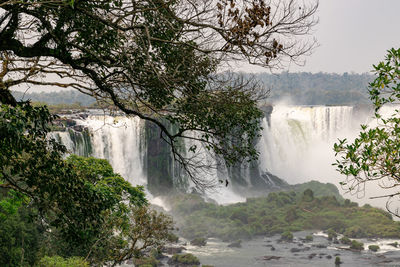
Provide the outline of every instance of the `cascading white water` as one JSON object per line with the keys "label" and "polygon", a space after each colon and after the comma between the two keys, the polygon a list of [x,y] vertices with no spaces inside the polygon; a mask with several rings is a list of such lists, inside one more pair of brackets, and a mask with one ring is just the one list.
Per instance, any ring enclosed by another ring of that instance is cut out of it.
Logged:
{"label": "cascading white water", "polygon": [[[360,132],[360,124],[366,122],[356,118],[352,107],[340,106],[331,107],[321,106],[287,106],[279,105],[274,107],[270,117],[263,120],[263,132],[258,144],[258,148],[260,152],[259,166],[261,171],[267,171],[284,179],[291,184],[313,180],[332,183],[336,185],[343,179],[331,164],[335,162],[333,144],[340,138],[346,138],[351,141]],[[77,144],[77,137],[71,132],[59,132],[55,134],[70,151],[82,155],[88,154],[87,141],[91,144],[89,156],[108,159],[115,171],[119,173],[134,185],[147,185],[146,157],[147,147],[146,143],[144,122],[135,117],[90,116],[84,119],[80,118],[74,118],[75,122],[89,131],[89,137]],[[195,157],[191,151],[186,152],[188,157],[192,157],[202,165],[219,166],[208,170],[200,170],[199,176],[211,181],[217,182],[218,187],[213,192],[207,191],[205,196],[214,200],[221,204],[240,202],[246,199],[236,192],[231,184],[227,187],[223,184],[219,184],[218,180],[230,180],[229,173],[225,165],[217,161],[213,155],[205,150],[197,141],[185,139],[183,143],[186,151],[192,146],[196,144],[199,153]],[[178,164],[173,164],[171,168],[174,178],[174,184],[179,184],[179,180],[184,174]],[[240,178],[250,184],[250,173],[249,168],[242,168],[240,172]],[[382,109],[382,114],[391,115],[393,108]],[[264,179],[268,176],[259,176],[259,179]],[[194,185],[189,183],[189,189]],[[265,185],[271,184],[265,181]]]}
{"label": "cascading white water", "polygon": [[86,119],[82,120],[76,120],[77,124],[86,127],[89,131],[91,135],[92,149],[92,157],[107,159],[113,167],[116,172],[120,174],[133,185],[147,185],[147,178],[144,169],[145,148],[144,127],[143,122],[137,117],[123,117],[101,116],[90,116]]}
{"label": "cascading white water", "polygon": [[[205,191],[206,198],[212,199],[219,204],[228,204],[240,202],[244,202],[246,198],[236,193],[232,190],[232,186],[226,186],[225,182],[229,177],[227,169],[224,163],[219,161],[211,151],[206,150],[202,144],[199,141],[191,139],[183,139],[187,158],[190,158],[193,164],[203,167],[193,171],[195,175],[206,183],[214,184],[213,188]],[[196,186],[189,180],[189,191]],[[188,151],[192,146],[196,146],[196,152]],[[194,132],[191,136],[195,136]],[[219,181],[223,181],[222,185]]]}
{"label": "cascading white water", "polygon": [[286,106],[280,105],[274,107],[268,123],[267,117],[263,119],[263,131],[261,139],[258,146],[260,153],[260,166],[262,170],[268,171],[293,184],[310,180],[317,180],[327,182],[335,182],[331,180],[339,175],[331,165],[335,161],[333,149],[333,145],[338,139],[353,136],[353,132],[359,131],[359,124],[353,127],[353,108],[346,106],[336,106],[332,107],[322,106]]}

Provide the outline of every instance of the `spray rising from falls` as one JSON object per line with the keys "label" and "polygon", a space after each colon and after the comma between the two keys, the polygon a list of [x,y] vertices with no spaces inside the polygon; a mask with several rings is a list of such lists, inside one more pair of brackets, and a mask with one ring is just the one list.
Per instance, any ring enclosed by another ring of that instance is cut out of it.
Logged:
{"label": "spray rising from falls", "polygon": [[331,165],[335,161],[333,149],[333,144],[340,138],[348,137],[358,130],[359,123],[355,123],[356,127],[353,126],[354,121],[353,108],[346,106],[338,106],[334,107],[318,106],[309,107],[305,106],[275,106],[269,118],[263,118],[263,130],[262,137],[258,145],[260,153],[260,165],[263,170],[267,170],[283,178],[290,183],[304,182],[310,180],[328,181],[333,182],[332,178],[337,177],[337,173]]}
{"label": "spray rising from falls", "polygon": [[147,180],[144,169],[145,149],[145,145],[143,121],[136,117],[129,118],[125,117],[99,116],[88,116],[87,118],[74,120],[78,127],[88,132],[81,133],[70,129],[66,132],[59,132],[55,133],[57,137],[66,147],[70,152],[84,156],[92,156],[98,158],[107,159],[113,167],[115,171],[119,173],[133,185],[147,185]]}
{"label": "spray rising from falls", "polygon": [[[331,165],[335,160],[332,148],[338,138],[352,137],[359,132],[360,119],[356,119],[354,109],[346,106],[331,107],[319,106],[310,107],[302,106],[282,106],[275,106],[267,112],[262,122],[263,130],[262,135],[257,144],[260,155],[259,161],[250,164],[228,167],[194,140],[186,139],[182,141],[182,149],[187,157],[193,157],[201,165],[210,165],[215,167],[208,170],[199,171],[198,175],[210,181],[214,181],[218,186],[213,192],[205,192],[204,197],[211,198],[222,204],[244,201],[247,190],[257,190],[263,192],[280,188],[286,184],[277,177],[285,179],[289,183],[295,183],[316,180],[334,183],[339,182],[338,174]],[[134,185],[145,185],[154,196],[162,195],[175,188],[182,190],[191,191],[194,186],[180,165],[174,161],[169,146],[159,138],[159,129],[150,123],[145,122],[136,117],[95,116],[91,115],[80,117],[70,118],[73,122],[71,127],[67,127],[66,132],[58,132],[53,134],[73,153],[85,156],[91,156],[108,159],[114,169]],[[200,149],[195,156],[188,148],[195,146]],[[218,182],[229,180],[229,187]]]}

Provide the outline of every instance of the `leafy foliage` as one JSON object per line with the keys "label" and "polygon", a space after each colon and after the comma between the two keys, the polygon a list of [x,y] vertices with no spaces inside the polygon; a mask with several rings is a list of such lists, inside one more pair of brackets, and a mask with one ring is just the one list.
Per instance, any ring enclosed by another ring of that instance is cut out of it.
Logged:
{"label": "leafy foliage", "polygon": [[[182,235],[188,239],[201,237],[205,238],[212,237],[220,238],[225,241],[234,241],[238,239],[248,239],[260,235],[267,235],[305,230],[330,230],[334,233],[339,233],[353,238],[370,237],[390,237],[395,238],[400,237],[400,223],[393,221],[389,213],[377,208],[367,207],[359,207],[348,201],[338,201],[334,196],[322,196],[304,200],[304,194],[293,192],[274,192],[265,197],[247,199],[246,203],[239,203],[226,206],[221,206],[210,203],[205,203],[198,195],[187,195],[172,197],[171,201],[172,212],[177,218],[178,226]],[[290,213],[290,219],[287,218]]]}
{"label": "leafy foliage", "polygon": [[170,217],[148,209],[142,186],[134,187],[113,171],[112,167],[106,160],[80,157],[73,155],[64,160],[65,148],[47,137],[53,117],[45,107],[33,107],[28,103],[19,103],[15,106],[1,105],[0,122],[1,135],[0,144],[0,229],[3,233],[0,246],[6,262],[19,262],[24,261],[32,265],[38,260],[39,255],[58,255],[64,257],[79,256],[85,258],[93,265],[102,265],[107,262],[119,262],[134,257],[139,257],[145,249],[159,247],[171,240],[172,221]]}
{"label": "leafy foliage", "polygon": [[[257,100],[264,97],[267,90],[257,82],[250,79],[236,78],[218,75],[218,70],[231,60],[236,59],[271,68],[280,68],[286,61],[298,61],[304,55],[308,54],[315,45],[315,41],[308,38],[311,29],[316,23],[314,16],[319,3],[305,4],[301,1],[292,1],[290,5],[260,1],[252,2],[237,0],[229,4],[223,1],[202,0],[195,5],[188,0],[166,1],[131,0],[83,1],[46,1],[29,1],[2,3],[0,10],[3,15],[0,21],[0,52],[2,60],[0,75],[0,99],[2,103],[12,104],[16,102],[10,91],[13,86],[24,85],[54,86],[76,89],[107,105],[111,104],[128,115],[137,116],[157,125],[161,131],[160,137],[170,144],[172,152],[190,175],[194,183],[201,188],[208,187],[204,177],[194,175],[199,164],[181,152],[180,139],[185,138],[200,142],[206,150],[210,150],[229,164],[239,161],[256,159],[258,155],[252,144],[260,129],[261,113],[257,106]],[[47,78],[48,73],[58,75],[59,79],[54,82]],[[200,146],[191,146],[187,150],[199,153]],[[177,131],[170,130],[166,122],[176,125]]]}
{"label": "leafy foliage", "polygon": [[376,252],[381,248],[377,245],[370,245],[369,244],[368,249],[374,252]]}
{"label": "leafy foliage", "polygon": [[[347,179],[340,184],[351,193],[364,193],[365,184],[376,180],[381,187],[387,189],[396,187],[400,181],[400,143],[399,139],[400,133],[400,117],[399,110],[395,109],[389,118],[382,117],[379,113],[383,105],[400,103],[400,49],[390,49],[384,62],[374,65],[375,72],[377,77],[370,85],[369,90],[370,97],[373,102],[376,112],[375,116],[378,123],[378,127],[369,127],[362,125],[362,130],[354,142],[349,144],[347,140],[345,139],[334,145],[334,150],[339,157],[336,161],[337,170],[342,174],[346,175]],[[389,197],[386,207],[398,216],[397,212],[390,209],[390,199],[400,194],[400,193],[392,193],[384,197]]]}
{"label": "leafy foliage", "polygon": [[40,261],[38,265],[38,267],[89,267],[89,263],[87,262],[83,259],[78,257],[74,257],[65,259],[61,257],[57,256],[52,257],[44,256]]}

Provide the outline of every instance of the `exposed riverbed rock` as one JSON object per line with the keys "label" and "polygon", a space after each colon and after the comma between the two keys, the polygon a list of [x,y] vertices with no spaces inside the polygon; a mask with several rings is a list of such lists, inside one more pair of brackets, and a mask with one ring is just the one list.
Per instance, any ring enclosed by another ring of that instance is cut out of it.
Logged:
{"label": "exposed riverbed rock", "polygon": [[191,246],[192,245],[195,246],[205,246],[207,243],[206,238],[196,238],[190,241]]}
{"label": "exposed riverbed rock", "polygon": [[237,241],[231,243],[227,246],[230,247],[241,248],[242,247],[241,244],[241,240],[237,240]]}
{"label": "exposed riverbed rock", "polygon": [[266,261],[271,260],[278,260],[283,257],[277,256],[264,256],[262,259]]}
{"label": "exposed riverbed rock", "polygon": [[164,247],[162,251],[163,252],[167,254],[176,254],[180,253],[184,250],[186,250],[186,248],[181,246],[182,247]]}

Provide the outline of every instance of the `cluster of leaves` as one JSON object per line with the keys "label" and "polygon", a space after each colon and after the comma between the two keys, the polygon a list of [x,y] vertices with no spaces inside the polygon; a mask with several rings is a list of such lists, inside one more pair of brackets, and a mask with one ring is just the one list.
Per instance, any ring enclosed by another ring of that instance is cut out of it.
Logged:
{"label": "cluster of leaves", "polygon": [[[305,38],[316,23],[314,16],[319,3],[306,4],[292,0],[288,4],[261,0],[255,1],[221,1],[201,0],[198,4],[185,0],[168,1],[162,0],[151,0],[61,1],[32,1],[2,1],[0,7],[0,56],[2,60],[0,75],[0,97],[3,103],[15,102],[10,92],[10,88],[17,85],[34,85],[66,87],[73,88],[92,96],[107,106],[111,103],[125,114],[138,116],[157,125],[161,131],[161,137],[170,144],[175,158],[193,175],[195,168],[189,168],[192,162],[178,146],[181,138],[193,139],[202,143],[206,149],[214,151],[217,156],[226,158],[226,163],[257,158],[257,153],[252,142],[258,133],[261,114],[257,107],[257,101],[263,88],[260,84],[251,82],[247,79],[237,79],[237,83],[216,74],[219,67],[233,59],[243,60],[266,67],[279,67],[284,65],[282,58],[293,61],[310,52],[316,41]],[[202,177],[191,175],[194,183],[200,187],[206,186]],[[178,131],[171,131],[163,118],[178,127]],[[60,78],[54,82],[45,78],[50,73],[55,74]],[[199,151],[196,146],[188,148],[195,152]],[[200,134],[193,137],[193,130]]]}
{"label": "cluster of leaves", "polygon": [[173,264],[181,265],[179,264],[183,265],[196,266],[200,264],[200,262],[198,258],[192,254],[189,253],[185,254],[174,254],[169,262],[169,264],[175,265]]}
{"label": "cluster of leaves", "polygon": [[85,258],[93,265],[102,265],[106,262],[118,263],[133,257],[139,257],[144,249],[151,247],[159,247],[171,238],[172,222],[171,218],[148,209],[142,186],[133,186],[113,171],[112,167],[106,160],[80,157],[73,155],[64,160],[65,147],[47,136],[50,130],[50,124],[54,118],[45,107],[34,107],[27,103],[19,103],[14,106],[1,104],[0,111],[0,230],[2,236],[0,245],[5,263],[14,262],[25,262],[32,266],[42,255],[57,255],[65,257],[78,256]]}
{"label": "cluster of leaves", "polygon": [[[335,164],[339,172],[347,177],[345,181],[341,182],[343,187],[352,193],[364,193],[365,184],[375,180],[384,189],[394,188],[400,184],[400,170],[399,166],[400,162],[400,113],[394,106],[388,106],[393,109],[392,115],[387,118],[383,117],[379,112],[384,105],[397,104],[400,102],[400,49],[390,49],[385,61],[373,66],[377,77],[370,85],[369,91],[370,97],[373,102],[376,111],[375,115],[378,127],[369,127],[366,125],[362,125],[362,130],[353,143],[349,143],[346,139],[340,141],[334,145],[334,149],[338,158]],[[392,210],[390,206],[390,199],[400,194],[392,191],[391,194],[384,197],[389,197],[387,204],[387,209],[394,214],[398,215],[396,210]]]}
{"label": "cluster of leaves", "polygon": [[65,259],[59,256],[50,257],[46,256],[42,258],[38,264],[38,267],[88,267],[90,266],[88,262],[87,263],[84,259],[77,257],[73,257]]}
{"label": "cluster of leaves", "polygon": [[239,239],[248,239],[260,235],[268,235],[282,233],[287,231],[316,230],[327,230],[331,228],[336,232],[353,238],[370,237],[389,237],[396,238],[400,237],[400,223],[393,221],[390,214],[380,209],[368,206],[360,207],[349,200],[338,201],[333,195],[309,198],[311,189],[301,193],[289,192],[270,193],[267,197],[247,199],[246,203],[240,203],[224,206],[204,202],[199,195],[186,195],[175,197],[171,202],[173,207],[172,212],[182,220],[180,227],[180,233],[186,238],[205,237],[217,237],[227,241],[233,241]]}

